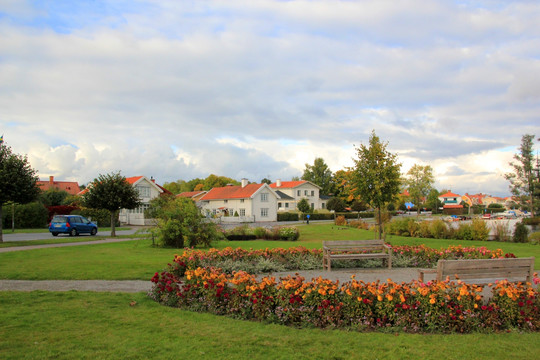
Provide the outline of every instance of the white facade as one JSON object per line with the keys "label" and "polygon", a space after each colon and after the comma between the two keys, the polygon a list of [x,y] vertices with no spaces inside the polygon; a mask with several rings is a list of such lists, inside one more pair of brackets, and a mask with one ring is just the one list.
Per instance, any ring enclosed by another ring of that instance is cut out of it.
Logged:
{"label": "white facade", "polygon": [[293,198],[293,200],[288,199],[278,200],[278,211],[289,211],[296,210],[299,201],[305,198],[313,210],[326,209],[326,200],[322,200],[320,197],[320,187],[308,181],[298,181],[282,182],[278,180],[271,185],[272,189],[279,191]]}
{"label": "white facade", "polygon": [[134,225],[153,225],[153,219],[146,219],[144,213],[149,208],[149,204],[151,200],[159,196],[164,192],[160,187],[156,185],[154,181],[143,176],[126,179],[138,190],[142,204],[141,206],[135,209],[121,209],[119,213],[119,220],[121,224]]}
{"label": "white facade", "polygon": [[[216,216],[225,219],[229,219],[233,222],[267,222],[277,221],[277,209],[278,195],[266,184],[244,184],[244,186],[233,186],[222,188],[216,188],[211,190],[204,196],[200,200],[201,209],[204,215]],[[238,213],[238,217],[234,216]],[[226,195],[220,196],[222,194]]]}

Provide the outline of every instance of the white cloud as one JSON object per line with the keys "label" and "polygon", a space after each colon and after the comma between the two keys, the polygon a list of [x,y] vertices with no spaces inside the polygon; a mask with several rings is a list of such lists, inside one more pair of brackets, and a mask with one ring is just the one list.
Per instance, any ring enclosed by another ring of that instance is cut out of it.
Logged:
{"label": "white cloud", "polygon": [[501,177],[510,156],[498,150],[518,146],[523,133],[539,133],[538,116],[540,109],[539,80],[540,29],[537,25],[540,5],[532,1],[501,2],[391,1],[248,1],[191,2],[119,2],[97,1],[90,9],[81,3],[62,7],[54,3],[45,9],[32,3],[4,2],[0,7],[0,34],[0,131],[17,152],[27,153],[40,174],[87,182],[101,173],[121,170],[125,176],[144,174],[161,182],[204,177],[211,173],[257,181],[269,175],[274,179],[301,175],[305,164],[321,156],[333,171],[352,165],[354,146],[367,141],[372,128],[399,155],[405,169],[415,163],[432,164],[442,187],[505,194],[508,186]]}

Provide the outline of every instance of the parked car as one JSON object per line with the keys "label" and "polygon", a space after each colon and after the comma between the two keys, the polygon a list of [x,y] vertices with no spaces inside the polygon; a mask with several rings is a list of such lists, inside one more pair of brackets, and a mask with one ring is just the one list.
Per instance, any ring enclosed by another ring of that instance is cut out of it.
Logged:
{"label": "parked car", "polygon": [[486,219],[487,220],[491,219],[491,214],[487,213],[485,214],[483,214],[482,219]]}
{"label": "parked car", "polygon": [[61,233],[65,234],[69,234],[69,236],[77,236],[82,233],[88,233],[93,236],[97,234],[98,230],[97,225],[93,223],[89,220],[82,216],[78,215],[55,215],[51,221],[49,225],[49,230],[54,237]]}

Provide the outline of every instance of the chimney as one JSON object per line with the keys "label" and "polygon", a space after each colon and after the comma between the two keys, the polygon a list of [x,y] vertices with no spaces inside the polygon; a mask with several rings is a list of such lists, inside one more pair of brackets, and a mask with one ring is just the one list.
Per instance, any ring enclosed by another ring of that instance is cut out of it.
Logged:
{"label": "chimney", "polygon": [[276,181],[276,187],[281,187],[281,181],[282,180],[278,179]]}
{"label": "chimney", "polygon": [[54,184],[54,176],[49,176],[49,184],[52,185]]}
{"label": "chimney", "polygon": [[246,178],[242,178],[244,179],[241,179],[241,185],[243,189],[248,183],[248,180]]}
{"label": "chimney", "polygon": [[155,180],[152,175],[150,180],[154,183],[155,183]]}

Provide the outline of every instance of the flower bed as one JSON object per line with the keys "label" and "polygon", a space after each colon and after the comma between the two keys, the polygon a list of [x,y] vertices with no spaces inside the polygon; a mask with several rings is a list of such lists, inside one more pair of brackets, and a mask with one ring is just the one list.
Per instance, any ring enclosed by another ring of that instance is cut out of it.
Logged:
{"label": "flower bed", "polygon": [[536,331],[540,329],[540,298],[537,290],[529,284],[516,284],[500,281],[493,289],[493,297],[486,303],[481,294],[483,288],[475,285],[451,281],[422,283],[417,281],[399,284],[389,281],[385,283],[378,282],[367,283],[353,279],[349,282],[341,284],[320,277],[309,281],[300,276],[289,276],[277,282],[274,277],[266,277],[257,282],[255,276],[242,271],[227,275],[215,268],[198,268],[186,271],[185,283],[168,272],[156,273],[152,280],[155,284],[150,296],[161,303],[194,311],[205,312],[248,320],[254,320],[300,327],[309,326],[324,328],[338,328],[360,330],[389,329],[410,332],[447,332],[498,331],[513,329]]}
{"label": "flower bed", "polygon": [[[310,250],[300,246],[287,249],[282,248],[259,250],[246,250],[239,248],[235,249],[228,247],[222,250],[212,249],[207,251],[187,249],[180,255],[176,255],[173,263],[169,265],[168,271],[179,277],[183,276],[186,270],[213,266],[221,269],[227,273],[240,270],[255,273],[271,272],[293,270],[303,270],[322,269],[322,250],[318,249]],[[504,256],[502,250],[492,251],[484,247],[476,248],[472,247],[452,246],[442,250],[432,249],[420,244],[420,246],[392,246],[394,254],[394,264],[403,267],[434,267],[439,259],[467,259],[498,258]],[[365,266],[367,261],[363,260],[351,265],[351,261],[336,261],[335,267],[356,267],[353,265]],[[375,266],[381,266],[375,260]],[[511,253],[506,256],[513,256]]]}
{"label": "flower bed", "polygon": [[[207,264],[227,262],[274,261],[282,263],[297,263],[299,258],[315,258],[320,262],[321,251],[299,247],[288,249],[247,250],[227,248],[221,251],[214,249],[205,252],[197,250],[187,250],[181,255],[177,255],[167,271],[156,273],[152,279],[154,284],[150,296],[160,303],[194,311],[205,312],[237,318],[303,327],[338,328],[359,330],[388,329],[410,332],[455,332],[519,330],[538,331],[540,327],[540,298],[537,289],[531,284],[499,282],[492,288],[493,295],[487,302],[481,294],[483,287],[475,285],[451,281],[421,283],[415,280],[411,283],[377,282],[367,283],[355,280],[341,284],[320,277],[307,282],[300,275],[283,278],[278,281],[273,277],[267,277],[257,280],[254,275],[241,270],[228,273]],[[450,247],[444,250],[436,250],[425,247],[397,246],[393,249],[398,256],[409,256],[431,264],[435,263],[440,258],[491,258],[504,256],[501,249],[493,252],[483,248]]]}

